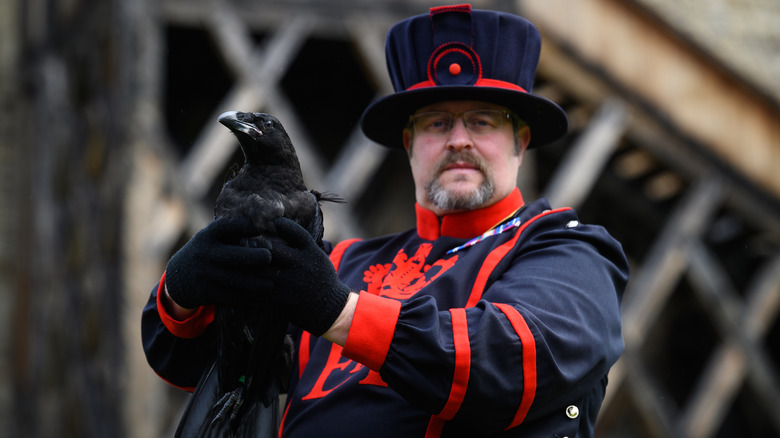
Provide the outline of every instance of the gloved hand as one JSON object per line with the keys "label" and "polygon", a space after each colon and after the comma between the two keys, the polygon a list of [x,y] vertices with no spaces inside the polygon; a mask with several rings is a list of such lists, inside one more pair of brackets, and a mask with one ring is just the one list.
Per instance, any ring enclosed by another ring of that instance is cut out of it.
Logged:
{"label": "gloved hand", "polygon": [[292,323],[316,336],[320,336],[330,328],[345,307],[350,291],[348,287],[339,281],[335,270],[329,258],[305,229],[292,220],[285,218],[279,218],[274,221],[278,236],[287,244],[274,242],[271,251],[271,265],[265,271],[267,276],[274,276],[275,287],[273,299],[287,316]]}
{"label": "gloved hand", "polygon": [[208,304],[218,304],[236,307],[252,304],[264,297],[273,286],[273,282],[257,275],[258,270],[268,265],[271,259],[271,255],[267,248],[250,248],[239,243],[240,239],[258,234],[257,230],[248,219],[218,219],[211,223],[191,238],[189,242],[170,258],[167,266],[165,281],[168,293],[175,303],[184,308],[194,308]]}

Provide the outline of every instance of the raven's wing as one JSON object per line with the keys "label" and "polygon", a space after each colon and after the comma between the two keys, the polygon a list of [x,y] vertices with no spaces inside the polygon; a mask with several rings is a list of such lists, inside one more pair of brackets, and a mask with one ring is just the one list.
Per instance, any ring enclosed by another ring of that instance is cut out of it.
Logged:
{"label": "raven's wing", "polygon": [[314,239],[318,245],[322,248],[324,247],[323,239],[324,233],[324,227],[322,215],[322,211],[318,202],[316,205],[316,213],[314,217],[310,222],[306,228],[309,233]]}
{"label": "raven's wing", "polygon": [[309,194],[315,198],[316,212],[314,217],[305,228],[321,248],[324,248],[323,240],[324,234],[324,229],[323,216],[321,206],[322,201],[323,202],[345,203],[346,201],[335,195],[328,193],[323,193],[313,190],[309,190]]}

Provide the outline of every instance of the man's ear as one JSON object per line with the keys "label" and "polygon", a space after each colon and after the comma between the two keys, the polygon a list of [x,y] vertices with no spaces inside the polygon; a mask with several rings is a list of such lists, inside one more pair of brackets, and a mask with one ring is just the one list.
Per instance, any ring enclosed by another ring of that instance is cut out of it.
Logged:
{"label": "man's ear", "polygon": [[403,130],[403,146],[406,151],[408,156],[411,156],[412,152],[412,134],[408,128]]}
{"label": "man's ear", "polygon": [[528,146],[530,142],[530,129],[528,126],[524,126],[517,130],[516,146],[515,149],[516,154],[519,158],[519,165],[522,164],[523,158]]}
{"label": "man's ear", "polygon": [[530,142],[531,137],[530,128],[526,125],[518,130],[518,136],[517,141],[521,151],[524,152]]}

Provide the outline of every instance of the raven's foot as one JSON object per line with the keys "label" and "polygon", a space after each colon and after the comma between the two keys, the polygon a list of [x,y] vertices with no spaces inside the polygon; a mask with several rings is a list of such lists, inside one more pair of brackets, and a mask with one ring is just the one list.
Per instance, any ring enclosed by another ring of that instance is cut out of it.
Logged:
{"label": "raven's foot", "polygon": [[231,422],[235,420],[242,405],[244,400],[243,397],[244,387],[239,387],[224,394],[214,405],[214,409],[220,409],[212,421],[212,424],[225,418],[229,413],[229,421]]}

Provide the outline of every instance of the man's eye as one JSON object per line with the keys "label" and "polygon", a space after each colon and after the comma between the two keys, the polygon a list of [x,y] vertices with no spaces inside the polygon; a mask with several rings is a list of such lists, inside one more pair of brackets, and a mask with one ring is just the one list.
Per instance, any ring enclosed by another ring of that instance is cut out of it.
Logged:
{"label": "man's eye", "polygon": [[426,131],[437,132],[447,130],[449,126],[449,119],[446,115],[430,114],[432,115],[427,115],[418,119],[418,127]]}
{"label": "man's eye", "polygon": [[477,132],[488,132],[500,126],[502,121],[501,118],[502,114],[498,112],[488,111],[478,112],[469,114],[467,121],[469,128]]}
{"label": "man's eye", "polygon": [[468,126],[472,128],[481,129],[488,129],[494,127],[495,123],[491,119],[482,117],[473,117],[468,120]]}

